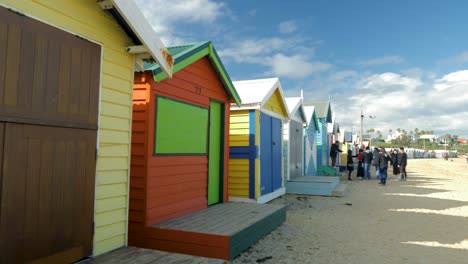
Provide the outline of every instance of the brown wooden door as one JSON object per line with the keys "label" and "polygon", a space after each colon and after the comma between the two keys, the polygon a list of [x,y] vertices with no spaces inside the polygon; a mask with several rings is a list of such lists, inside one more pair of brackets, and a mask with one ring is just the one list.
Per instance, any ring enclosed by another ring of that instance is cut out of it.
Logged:
{"label": "brown wooden door", "polygon": [[67,263],[92,254],[94,188],[96,131],[44,126],[6,123],[5,127],[2,178],[0,229],[0,243],[2,263],[21,263],[44,258],[44,263]]}
{"label": "brown wooden door", "polygon": [[94,200],[96,161],[95,155],[97,138],[101,52],[99,45],[43,23],[0,7],[0,189],[0,263],[67,263],[79,260],[92,254]]}

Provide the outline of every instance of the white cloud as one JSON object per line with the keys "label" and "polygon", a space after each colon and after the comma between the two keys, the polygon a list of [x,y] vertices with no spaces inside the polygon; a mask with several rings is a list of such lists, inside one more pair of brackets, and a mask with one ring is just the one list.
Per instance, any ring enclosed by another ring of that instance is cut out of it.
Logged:
{"label": "white cloud", "polygon": [[219,53],[220,56],[227,61],[232,60],[237,63],[245,63],[262,64],[264,60],[264,56],[272,52],[272,51],[284,48],[288,44],[285,40],[277,38],[272,38],[270,39],[262,39],[258,40],[254,39],[249,39],[238,42],[236,46],[220,50]]}
{"label": "white cloud", "polygon": [[463,52],[455,56],[452,60],[457,63],[467,63],[468,61],[468,51],[464,51],[466,52]]}
{"label": "white cloud", "polygon": [[314,73],[326,71],[330,69],[331,65],[326,63],[318,62],[309,62],[305,56],[299,55],[287,56],[283,54],[279,53],[270,58],[266,60],[272,70],[267,73],[277,76],[294,79],[300,79],[308,76]]}
{"label": "white cloud", "polygon": [[[250,39],[241,40],[235,43],[231,47],[219,50],[219,55],[227,61],[233,60],[237,63],[244,63],[265,64],[265,57],[271,56],[275,53],[284,50],[291,50],[294,48],[298,50],[302,47],[300,44],[301,40],[292,38],[288,39],[274,37],[272,38]],[[313,48],[308,48],[307,56],[313,56]]]}
{"label": "white cloud", "polygon": [[215,21],[226,12],[226,8],[223,3],[221,3],[211,0],[173,0],[169,1],[165,0],[135,0],[136,3],[140,8],[146,18],[150,23],[163,42],[167,45],[180,44],[180,42],[185,42],[183,37],[177,36],[177,31],[174,26],[175,22],[194,23],[211,23]]}
{"label": "white cloud", "polygon": [[294,32],[297,30],[297,26],[295,22],[291,20],[287,21],[285,21],[280,23],[278,27],[279,32],[285,34],[289,34]]}
{"label": "white cloud", "polygon": [[[379,74],[374,74],[359,80],[354,73],[334,73],[329,76],[329,85],[341,85],[349,81],[348,87],[364,88],[366,89],[344,89],[343,93],[332,97],[332,103],[340,127],[349,131],[353,130],[357,132],[360,126],[360,110],[362,106],[365,117],[364,122],[364,131],[372,128],[380,130],[383,134],[387,134],[389,129],[395,130],[401,128],[409,131],[415,128],[433,130],[441,135],[447,133],[468,136],[468,125],[466,121],[468,117],[468,78],[468,70],[449,73],[436,79],[423,80],[390,72]],[[370,115],[376,115],[376,119],[366,118]],[[424,71],[421,75],[427,75]],[[314,91],[309,93],[313,95]]]}
{"label": "white cloud", "polygon": [[253,9],[248,11],[248,15],[252,17],[256,16],[256,15],[258,11],[258,9]]}
{"label": "white cloud", "polygon": [[441,92],[450,89],[462,88],[463,91],[459,91],[459,92],[463,92],[463,95],[468,93],[468,70],[462,70],[464,71],[460,71],[448,74],[439,79],[434,80],[434,87],[437,91]]}
{"label": "white cloud", "polygon": [[359,65],[364,66],[371,66],[387,64],[398,64],[404,62],[404,60],[402,57],[398,56],[382,56],[384,57],[372,58],[374,59],[365,60],[358,62]]}
{"label": "white cloud", "polygon": [[357,89],[361,89],[379,91],[385,91],[406,90],[411,90],[415,89],[423,84],[421,80],[413,78],[405,77],[395,73],[388,72],[385,73],[373,75],[364,79],[361,83],[356,86]]}

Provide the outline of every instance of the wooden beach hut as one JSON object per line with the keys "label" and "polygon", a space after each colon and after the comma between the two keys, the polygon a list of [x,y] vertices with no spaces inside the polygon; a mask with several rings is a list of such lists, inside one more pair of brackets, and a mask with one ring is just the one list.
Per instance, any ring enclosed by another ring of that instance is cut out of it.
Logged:
{"label": "wooden beach hut", "polygon": [[317,170],[317,143],[316,145],[317,137],[317,132],[321,124],[318,119],[315,112],[315,106],[304,106],[304,111],[306,119],[306,125],[304,128],[304,140],[303,144],[304,148],[304,176],[292,177],[286,179],[286,192],[292,194],[331,196],[340,196],[344,195],[346,189],[346,185],[340,183],[339,177],[318,176],[321,172]]}
{"label": "wooden beach hut", "polygon": [[279,78],[238,81],[233,83],[242,100],[242,106],[231,105],[229,144],[230,148],[229,169],[229,200],[234,201],[243,201],[265,203],[284,194],[285,190],[282,174],[283,170],[282,153],[282,122],[289,119],[288,109],[283,94]]}
{"label": "wooden beach hut", "polygon": [[304,108],[302,103],[303,101],[301,97],[287,97],[285,100],[289,111],[290,119],[284,122],[283,137],[283,170],[284,176],[287,181],[295,178],[304,176],[304,127],[307,122]]}
{"label": "wooden beach hut", "polygon": [[172,60],[148,23],[132,1],[112,0],[102,4],[95,1],[69,1],[55,0],[41,1],[1,0],[0,5],[0,164],[2,170],[0,174],[0,263],[72,263],[88,257],[103,254],[127,244],[128,198],[133,70],[136,61],[141,62],[132,52],[133,47],[140,49],[140,56],[153,59],[164,65],[164,70],[171,74]]}
{"label": "wooden beach hut", "polygon": [[307,176],[317,176],[317,143],[316,145],[317,137],[317,132],[319,128],[320,124],[316,114],[314,106],[304,106],[304,110],[306,117],[307,122],[304,131],[304,174]]}
{"label": "wooden beach hut", "polygon": [[249,205],[228,203],[228,192],[229,122],[231,105],[240,105],[240,98],[212,43],[208,42],[171,47],[167,48],[175,60],[172,80],[168,79],[157,63],[145,63],[143,71],[135,72],[134,90],[130,203],[129,245],[230,260],[285,221],[285,208],[268,205]]}
{"label": "wooden beach hut", "polygon": [[328,124],[332,124],[332,119],[331,106],[330,102],[313,102],[305,104],[308,106],[314,106],[317,117],[319,121],[319,125],[317,133],[317,142],[316,140],[317,148],[317,169],[319,170],[320,168],[329,164],[330,157],[329,156],[329,152],[331,144],[330,143],[330,139],[328,131]]}

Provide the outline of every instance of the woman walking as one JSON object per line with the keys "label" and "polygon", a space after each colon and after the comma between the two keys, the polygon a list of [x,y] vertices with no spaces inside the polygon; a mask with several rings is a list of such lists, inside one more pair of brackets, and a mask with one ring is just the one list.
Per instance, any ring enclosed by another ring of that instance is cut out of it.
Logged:
{"label": "woman walking", "polygon": [[358,162],[358,168],[356,177],[359,178],[364,178],[364,174],[363,163],[364,152],[363,149],[359,149],[359,152],[357,156]]}
{"label": "woman walking", "polygon": [[393,150],[393,148],[390,152],[391,161],[393,166],[393,175],[395,178],[399,178],[400,170],[398,164],[398,160],[399,156],[398,154],[398,150]]}
{"label": "woman walking", "polygon": [[347,152],[347,164],[348,176],[348,180],[351,181],[352,181],[351,176],[351,174],[354,169],[354,164],[353,157],[357,157],[352,155],[352,151],[350,150],[349,150]]}

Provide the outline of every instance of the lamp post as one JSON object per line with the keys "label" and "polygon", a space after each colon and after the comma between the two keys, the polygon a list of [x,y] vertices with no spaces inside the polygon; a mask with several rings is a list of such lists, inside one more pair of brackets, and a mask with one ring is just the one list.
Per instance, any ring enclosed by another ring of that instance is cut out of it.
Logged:
{"label": "lamp post", "polygon": [[[361,107],[361,111],[360,128],[360,146],[362,146],[363,140],[363,123],[364,115]],[[377,117],[375,116],[370,115],[369,118],[374,119]],[[370,146],[370,143],[369,144]]]}

